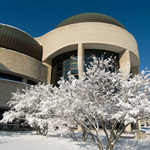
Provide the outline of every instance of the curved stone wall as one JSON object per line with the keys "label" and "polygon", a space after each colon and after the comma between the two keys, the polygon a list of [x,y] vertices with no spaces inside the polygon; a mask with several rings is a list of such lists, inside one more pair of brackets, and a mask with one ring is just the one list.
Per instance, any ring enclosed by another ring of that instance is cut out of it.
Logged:
{"label": "curved stone wall", "polygon": [[[44,61],[50,57],[52,58],[56,56],[55,53],[60,50],[63,54],[62,48],[70,46],[73,45],[77,45],[81,43],[87,46],[86,49],[88,49],[88,46],[94,48],[96,48],[91,46],[92,45],[96,45],[97,49],[102,49],[101,46],[102,44],[103,48],[103,49],[107,49],[111,51],[115,51],[115,52],[120,53],[124,51],[124,50],[128,50],[133,53],[138,61],[138,66],[139,64],[139,55],[136,41],[134,37],[126,30],[120,27],[111,24],[103,23],[89,22],[85,22],[87,23],[81,23],[73,24],[65,26],[55,29],[39,38],[36,38],[37,41],[42,44],[43,48],[43,61]],[[116,47],[116,49],[115,50],[113,49],[115,48],[111,49],[112,47]]]}
{"label": "curved stone wall", "polygon": [[48,67],[44,65],[39,61],[31,57],[14,51],[3,48],[0,48],[0,72],[8,73],[12,74],[16,75],[15,74],[21,77],[25,77],[31,80],[38,82],[47,82],[48,71]]}
{"label": "curved stone wall", "polygon": [[0,109],[6,109],[6,111],[9,107],[9,105],[7,103],[11,100],[12,94],[10,93],[16,92],[18,88],[20,90],[26,87],[28,85],[20,82],[16,82],[7,80],[0,79]]}

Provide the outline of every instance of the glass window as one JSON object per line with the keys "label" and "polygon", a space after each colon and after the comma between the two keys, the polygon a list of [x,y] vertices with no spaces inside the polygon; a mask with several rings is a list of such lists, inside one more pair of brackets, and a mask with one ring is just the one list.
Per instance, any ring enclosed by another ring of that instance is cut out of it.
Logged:
{"label": "glass window", "polygon": [[75,75],[76,79],[78,77],[77,62],[77,50],[76,50],[74,51],[73,51],[65,53],[62,54],[57,56],[53,59],[52,68],[52,83],[53,85],[57,85],[57,81],[61,78],[59,77],[65,77],[63,78],[67,79],[67,74],[70,70],[71,72],[71,74]]}
{"label": "glass window", "polygon": [[22,77],[19,77],[17,76],[4,73],[0,73],[0,78],[10,80],[21,82],[22,82]]}
{"label": "glass window", "polygon": [[28,79],[27,82],[27,83],[32,85],[36,85],[37,83],[33,81]]}
{"label": "glass window", "polygon": [[[119,54],[114,52],[104,50],[90,49],[85,49],[85,54],[84,58],[85,64],[89,65],[91,61],[92,62],[93,61],[92,57],[95,56],[99,58],[100,57],[104,57],[104,59],[106,59],[112,56],[114,59],[114,68],[115,70],[119,70]],[[86,71],[86,69],[84,68],[85,73]]]}
{"label": "glass window", "polygon": [[76,68],[75,70],[71,70],[71,74],[76,75],[78,74],[78,70]]}
{"label": "glass window", "polygon": [[[65,77],[63,78],[67,79],[67,74],[70,70],[72,75],[73,74],[76,78],[78,78],[78,74],[77,59],[77,50],[74,51],[68,52],[57,56],[53,59],[52,66],[52,80],[51,80],[53,85],[57,85],[57,81],[60,80],[60,77]],[[114,67],[115,65],[115,70],[118,70],[119,68],[119,57],[118,53],[108,51],[104,50],[89,49],[85,49],[85,53],[84,60],[87,65],[88,65],[93,61],[92,57],[94,56],[98,57],[102,57],[103,55],[104,59],[105,59],[111,56],[117,59],[115,59]],[[86,73],[85,67],[84,70]]]}
{"label": "glass window", "polygon": [[5,112],[5,110],[1,110],[0,108],[0,121],[3,117],[3,113]]}
{"label": "glass window", "polygon": [[71,70],[73,68],[77,68],[77,63],[74,63],[70,65]]}

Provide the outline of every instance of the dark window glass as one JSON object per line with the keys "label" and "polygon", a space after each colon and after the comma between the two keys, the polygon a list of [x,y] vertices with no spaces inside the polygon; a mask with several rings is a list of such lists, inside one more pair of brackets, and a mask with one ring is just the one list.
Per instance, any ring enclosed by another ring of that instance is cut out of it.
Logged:
{"label": "dark window glass", "polygon": [[[73,51],[61,54],[62,55],[59,55],[53,59],[52,68],[52,83],[53,85],[57,85],[57,81],[60,80],[60,77],[65,77],[63,78],[67,79],[67,74],[70,70],[72,75],[73,74],[76,78],[78,78],[78,74],[77,59],[77,50]],[[114,67],[115,65],[115,70],[118,70],[119,68],[119,55],[116,53],[108,51],[103,50],[89,49],[85,49],[85,53],[84,60],[87,65],[88,65],[93,61],[92,57],[94,56],[98,57],[102,57],[103,55],[104,59],[105,59],[111,56],[114,58],[115,58]],[[85,68],[84,71],[86,72]]]}
{"label": "dark window glass", "polygon": [[78,74],[78,70],[76,68],[75,70],[71,70],[71,74],[76,75]]}
{"label": "dark window glass", "polygon": [[33,81],[29,80],[27,80],[27,84],[36,85],[37,83]]}
{"label": "dark window glass", "polygon": [[70,68],[77,68],[77,63],[74,63],[70,65]]}
{"label": "dark window glass", "polygon": [[[85,49],[85,54],[84,58],[85,64],[89,65],[91,61],[92,62],[93,61],[92,57],[95,56],[99,58],[100,57],[104,57],[104,59],[106,59],[112,56],[114,59],[114,69],[116,69],[111,71],[119,70],[119,54],[114,52],[103,50],[89,49]],[[86,69],[84,68],[85,73],[86,71]]]}
{"label": "dark window glass", "polygon": [[3,117],[3,113],[6,111],[4,110],[0,110],[0,121]]}
{"label": "dark window glass", "polygon": [[78,77],[77,62],[77,51],[75,50],[76,51],[72,51],[70,52],[64,53],[54,58],[53,60],[52,67],[53,65],[52,70],[52,83],[53,85],[57,85],[57,81],[60,80],[60,77],[65,77],[63,78],[67,79],[67,74],[70,70],[72,72],[70,73],[76,76],[74,77]]}
{"label": "dark window glass", "polygon": [[22,82],[22,77],[19,77],[17,76],[4,73],[0,73],[0,78],[10,80],[21,82]]}

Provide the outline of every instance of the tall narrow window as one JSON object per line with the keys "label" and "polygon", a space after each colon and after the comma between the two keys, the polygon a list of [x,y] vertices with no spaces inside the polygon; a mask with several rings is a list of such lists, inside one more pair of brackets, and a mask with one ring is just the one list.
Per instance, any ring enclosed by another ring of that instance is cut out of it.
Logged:
{"label": "tall narrow window", "polygon": [[57,56],[53,59],[52,66],[52,83],[53,85],[57,85],[57,81],[59,81],[60,77],[63,77],[67,79],[67,73],[70,71],[72,75],[74,75],[77,79],[78,77],[77,61],[77,50],[76,50],[74,51],[73,51],[65,53],[62,54]]}

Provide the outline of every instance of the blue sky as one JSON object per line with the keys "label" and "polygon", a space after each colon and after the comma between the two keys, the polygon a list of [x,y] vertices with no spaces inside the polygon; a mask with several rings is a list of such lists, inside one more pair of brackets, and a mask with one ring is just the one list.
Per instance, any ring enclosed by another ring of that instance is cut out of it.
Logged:
{"label": "blue sky", "polygon": [[150,1],[148,0],[90,0],[52,0],[27,0],[23,1],[19,0],[7,0],[1,1],[0,10],[0,22],[6,24],[14,26],[23,30],[32,36],[35,37],[41,36],[46,33],[55,28],[55,26],[65,19],[73,15],[86,12],[95,12],[105,14],[110,16],[116,19],[123,24],[128,31],[136,38],[138,45],[140,57],[140,70],[146,68],[147,66],[150,71]]}

